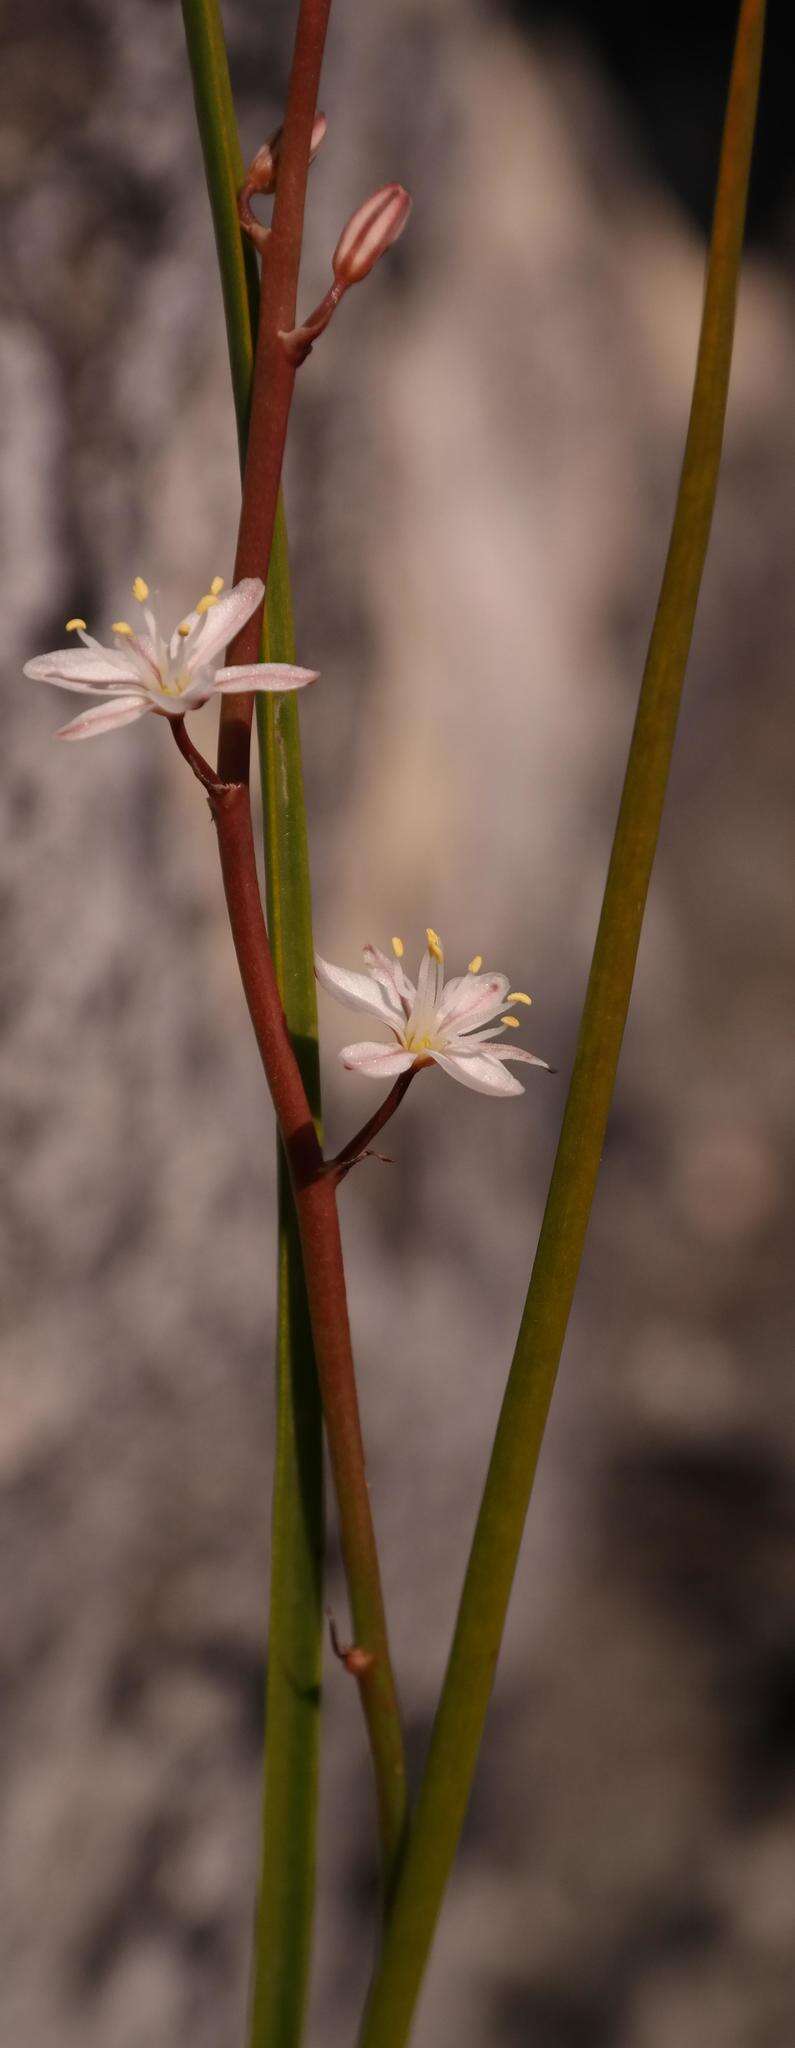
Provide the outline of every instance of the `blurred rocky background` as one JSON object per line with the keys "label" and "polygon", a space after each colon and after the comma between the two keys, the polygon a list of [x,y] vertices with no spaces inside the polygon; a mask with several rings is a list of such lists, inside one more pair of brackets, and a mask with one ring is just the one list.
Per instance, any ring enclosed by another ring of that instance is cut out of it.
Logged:
{"label": "blurred rocky background", "polygon": [[[257,1838],[272,1410],[274,1136],[227,935],[207,809],[165,734],[147,725],[66,753],[50,742],[72,701],[20,679],[25,656],[60,643],[70,613],[106,628],[142,571],[176,617],[233,557],[238,485],[221,316],[177,0],[7,0],[0,155],[6,233],[0,361],[4,544],[3,833],[4,1382],[0,1417],[4,1822],[2,2036],[27,2048],[213,2048],[242,2041]],[[363,1167],[345,1187],[344,1222],[375,1510],[413,1757],[421,1759],[548,1177],[683,442],[733,7],[672,7],[629,28],[617,6],[335,0],[323,95],[330,133],[312,180],[302,306],[321,295],[338,226],[368,189],[397,176],[416,198],[410,231],[301,372],[287,479],[301,656],[324,672],[304,718],[319,945],[339,962],[397,930],[414,954],[429,920],[461,963],[479,950],[536,995],[529,1038],[561,1071],[499,1105],[423,1076],[390,1135],[393,1168]],[[605,1162],[472,1809],[415,2037],[427,2048],[788,2048],[795,2035],[795,1670],[792,1459],[793,875],[792,737],[795,207],[780,19],[775,14],[723,478],[667,813]],[[373,1939],[374,1881],[369,1766],[350,1682],[329,1663],[312,2048],[352,2044]],[[226,13],[247,154],[277,122],[293,8],[231,0]],[[375,1101],[334,1059],[353,1020],[321,999],[328,1128],[338,1144]],[[331,1516],[331,1599],[346,1612]]]}

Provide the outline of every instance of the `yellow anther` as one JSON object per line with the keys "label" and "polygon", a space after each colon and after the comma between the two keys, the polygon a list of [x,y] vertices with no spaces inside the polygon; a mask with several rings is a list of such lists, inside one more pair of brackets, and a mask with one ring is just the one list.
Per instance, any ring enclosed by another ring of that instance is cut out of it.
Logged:
{"label": "yellow anther", "polygon": [[129,624],[125,621],[121,620],[113,623],[111,630],[118,635],[132,637],[133,630]]}
{"label": "yellow anther", "polygon": [[66,631],[75,631],[86,630],[86,621],[78,617],[74,617],[66,622]]}
{"label": "yellow anther", "polygon": [[483,956],[478,954],[468,963],[468,972],[475,974],[480,972],[483,962]]}
{"label": "yellow anther", "polygon": [[224,588],[224,579],[220,576],[215,576],[210,585],[210,592],[213,596],[217,597]]}
{"label": "yellow anther", "polygon": [[402,959],[405,950],[404,943],[401,938],[397,936],[393,936],[391,940],[392,949],[397,959]]}
{"label": "yellow anther", "polygon": [[512,1004],[519,1003],[527,1005],[531,1005],[532,999],[528,993],[516,991],[509,994],[507,998],[508,1002]]}
{"label": "yellow anther", "polygon": [[439,935],[430,927],[426,929],[426,938],[429,951],[438,964],[443,965],[444,959],[442,944]]}
{"label": "yellow anther", "polygon": [[148,583],[139,575],[135,577],[132,587],[132,594],[137,601],[143,603],[148,599],[150,593]]}
{"label": "yellow anther", "polygon": [[513,1028],[519,1028],[521,1021],[510,1015],[503,1015],[501,1018],[501,1023],[505,1026]]}
{"label": "yellow anther", "polygon": [[198,602],[196,609],[199,614],[205,614],[218,600],[216,595],[211,592],[203,596]]}
{"label": "yellow anther", "polygon": [[190,622],[186,620],[181,622],[177,630],[179,635],[184,638],[188,636],[192,630]]}

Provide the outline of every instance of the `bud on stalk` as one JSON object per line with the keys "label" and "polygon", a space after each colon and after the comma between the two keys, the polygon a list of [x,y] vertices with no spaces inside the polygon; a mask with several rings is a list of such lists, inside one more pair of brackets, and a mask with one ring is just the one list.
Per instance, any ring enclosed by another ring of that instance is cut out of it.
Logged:
{"label": "bud on stalk", "polygon": [[[252,194],[271,194],[275,193],[284,127],[280,126],[256,154],[249,167],[238,197],[238,210],[241,227],[261,253],[272,230],[257,221],[250,204]],[[312,163],[325,137],[327,126],[326,116],[318,112],[313,125],[309,162]]]}
{"label": "bud on stalk", "polygon": [[332,258],[334,281],[324,298],[305,323],[279,335],[286,353],[297,368],[306,358],[314,342],[328,325],[339,302],[350,286],[364,280],[380,258],[402,233],[410,214],[412,202],[408,193],[397,183],[379,189],[357,209],[342,232]]}

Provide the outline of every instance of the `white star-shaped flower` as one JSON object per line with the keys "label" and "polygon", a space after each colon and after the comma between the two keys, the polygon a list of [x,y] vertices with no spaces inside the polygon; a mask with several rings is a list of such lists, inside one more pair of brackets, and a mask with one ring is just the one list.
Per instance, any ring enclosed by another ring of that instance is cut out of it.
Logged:
{"label": "white star-shaped flower", "polygon": [[549,1069],[547,1062],[515,1045],[494,1045],[506,1027],[516,1028],[520,1020],[506,1012],[506,1005],[529,1004],[531,998],[521,991],[511,991],[507,975],[482,971],[482,957],[473,958],[466,974],[444,981],[444,955],[438,935],[429,927],[426,950],[420,964],[416,987],[401,964],[404,948],[401,939],[392,939],[393,959],[371,945],[364,947],[365,973],[337,968],[316,955],[315,966],[318,982],[340,1001],[375,1017],[392,1031],[394,1045],[365,1041],[344,1047],[339,1055],[346,1069],[390,1081],[414,1066],[433,1062],[466,1086],[488,1095],[509,1096],[524,1092],[522,1084],[505,1070],[504,1062],[514,1060]]}
{"label": "white star-shaped flower", "polygon": [[96,736],[155,712],[176,721],[205,703],[212,695],[256,691],[284,692],[296,689],[317,680],[316,672],[282,664],[218,667],[218,658],[262,601],[265,587],[259,578],[244,579],[222,596],[223,580],[216,576],[207,593],[167,639],[161,634],[145,580],[136,576],[132,592],[143,613],[143,629],[137,632],[123,619],[113,625],[113,645],[103,645],[87,633],[84,619],[68,620],[67,629],[76,633],[83,645],[42,655],[25,664],[24,675],[73,691],[100,697],[105,701],[80,714],[55,734],[59,739],[78,740]]}

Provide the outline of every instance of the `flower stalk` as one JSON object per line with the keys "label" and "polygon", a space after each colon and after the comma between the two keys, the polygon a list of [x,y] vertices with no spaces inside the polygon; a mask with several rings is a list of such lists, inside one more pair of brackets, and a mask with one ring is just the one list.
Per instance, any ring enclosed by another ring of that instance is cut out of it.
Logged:
{"label": "flower stalk", "polygon": [[[322,1155],[302,1075],[283,1011],[260,900],[248,789],[252,699],[238,695],[231,716],[220,715],[218,786],[210,792],[231,927],[245,993],[276,1112],[296,1206],[317,1366],[339,1511],[342,1546],[357,1644],[373,1658],[359,1684],[375,1771],[385,1897],[394,1879],[405,1829],[406,1791],[401,1726],[388,1642],[362,1445],[334,1186],[324,1174]],[[280,138],[273,219],[263,258],[257,341],[236,562],[256,561],[259,574],[268,578],[277,515],[282,462],[295,375],[278,335],[294,322],[306,189],[330,0],[301,0],[283,131]],[[241,667],[257,657],[262,621],[254,614],[227,652],[230,663]]]}
{"label": "flower stalk", "polygon": [[417,1061],[406,1071],[399,1074],[387,1096],[376,1111],[335,1157],[325,1162],[325,1170],[338,1185],[351,1169],[366,1156],[374,1138],[378,1135],[400,1106],[421,1062]]}
{"label": "flower stalk", "polygon": [[472,1785],[529,1500],[582,1255],[625,1025],[717,487],[727,398],[749,176],[756,119],[764,26],[764,0],[742,0],[722,146],[691,415],[669,549],[642,684],[565,1114],[533,1271],[480,1509],[430,1750],[360,2038],[360,2048],[404,2048]]}
{"label": "flower stalk", "polygon": [[[281,1143],[277,1140],[278,1259],[276,1361],[276,1434],[272,1505],[265,1746],[260,1848],[248,2033],[250,2048],[280,2048],[301,2038],[308,1989],[314,1904],[323,1632],[324,1498],[322,1416],[297,1221]],[[319,1136],[321,1110],[310,893],[299,718],[294,701],[272,696],[259,724],[266,859],[268,923],[278,986]],[[259,271],[253,248],[240,236],[239,197],[243,169],[218,0],[183,0],[186,36],[221,279],[242,471],[245,461],[259,295]],[[261,650],[264,659],[295,660],[284,513],[280,497],[271,552]]]}

